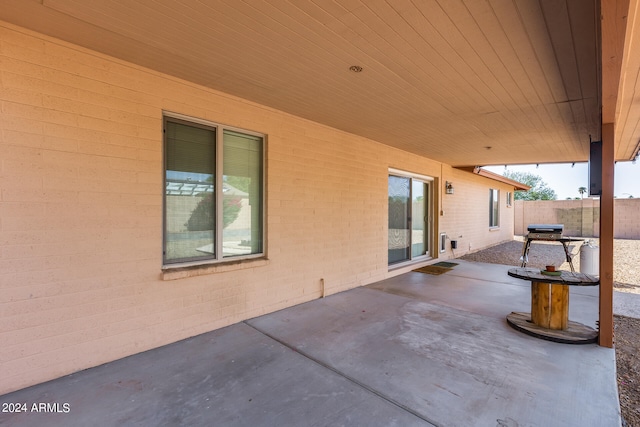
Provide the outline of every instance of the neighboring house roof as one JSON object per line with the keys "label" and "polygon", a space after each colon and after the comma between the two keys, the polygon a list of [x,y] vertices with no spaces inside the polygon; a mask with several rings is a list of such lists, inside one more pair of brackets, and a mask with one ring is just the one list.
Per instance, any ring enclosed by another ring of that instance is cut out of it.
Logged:
{"label": "neighboring house roof", "polygon": [[461,167],[456,169],[458,169],[473,173],[497,181],[508,184],[513,186],[516,191],[520,190],[524,191],[528,191],[531,187],[519,182],[487,170],[483,169],[480,167]]}

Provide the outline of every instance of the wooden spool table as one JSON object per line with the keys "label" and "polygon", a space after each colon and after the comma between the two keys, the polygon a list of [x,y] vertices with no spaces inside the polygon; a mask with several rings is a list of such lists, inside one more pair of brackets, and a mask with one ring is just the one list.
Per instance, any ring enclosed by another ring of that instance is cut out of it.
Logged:
{"label": "wooden spool table", "polygon": [[558,275],[543,274],[540,269],[526,268],[515,268],[507,271],[509,276],[531,282],[531,313],[513,312],[507,316],[507,322],[514,328],[529,335],[548,340],[562,343],[581,344],[597,342],[598,331],[580,323],[569,321],[569,286],[594,286],[599,285],[599,278],[587,274],[563,271]]}

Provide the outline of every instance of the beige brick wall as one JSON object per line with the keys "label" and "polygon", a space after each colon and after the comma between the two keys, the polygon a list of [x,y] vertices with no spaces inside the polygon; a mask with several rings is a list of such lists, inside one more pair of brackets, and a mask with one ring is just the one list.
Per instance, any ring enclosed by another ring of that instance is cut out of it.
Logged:
{"label": "beige brick wall", "polygon": [[[499,231],[488,232],[488,188],[498,183],[444,165],[278,111],[154,72],[0,22],[0,379],[0,394],[319,297],[323,278],[330,294],[405,272],[412,267],[389,271],[387,264],[387,176],[389,166],[455,182],[455,195],[437,195],[440,229],[461,241],[461,253],[511,238],[514,215],[504,206]],[[267,134],[267,259],[237,267],[215,267],[207,274],[162,280],[162,114],[163,109]]]}
{"label": "beige brick wall", "polygon": [[[581,237],[599,237],[600,205],[599,199],[586,198],[579,200],[531,201],[516,201],[515,208],[515,215],[516,221],[514,231],[515,235],[523,235],[527,233],[527,225],[535,223],[557,223],[564,224],[564,234],[568,236]],[[640,199],[614,199],[614,238],[623,239],[640,239],[640,220],[638,214],[640,210]]]}
{"label": "beige brick wall", "polygon": [[[448,235],[447,254],[456,257],[488,247],[513,238],[514,218],[514,209],[506,205],[506,192],[513,192],[513,187],[475,175],[449,167],[443,165],[443,180],[452,182],[454,187],[454,195],[442,194],[442,207],[440,219],[440,230]],[[500,227],[492,230],[489,226],[489,188],[499,189],[500,207]],[[457,250],[451,250],[449,240],[457,240]]]}

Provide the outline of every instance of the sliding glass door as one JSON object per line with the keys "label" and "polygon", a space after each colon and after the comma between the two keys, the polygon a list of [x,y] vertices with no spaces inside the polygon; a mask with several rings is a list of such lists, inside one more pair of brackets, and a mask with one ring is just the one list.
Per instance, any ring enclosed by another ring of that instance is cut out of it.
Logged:
{"label": "sliding glass door", "polygon": [[429,217],[431,181],[411,176],[404,176],[400,174],[390,174],[388,182],[388,261],[389,265],[410,261],[416,258],[430,255],[429,239],[430,235],[429,227],[430,223]]}
{"label": "sliding glass door", "polygon": [[410,179],[396,176],[389,176],[388,193],[388,208],[389,212],[388,227],[389,231],[388,252],[388,263],[392,264],[404,261],[410,259],[410,241],[409,237],[410,225]]}
{"label": "sliding glass door", "polygon": [[428,183],[413,179],[411,197],[412,202],[411,227],[412,230],[411,237],[412,258],[427,254],[428,230],[427,224],[428,220],[427,214]]}

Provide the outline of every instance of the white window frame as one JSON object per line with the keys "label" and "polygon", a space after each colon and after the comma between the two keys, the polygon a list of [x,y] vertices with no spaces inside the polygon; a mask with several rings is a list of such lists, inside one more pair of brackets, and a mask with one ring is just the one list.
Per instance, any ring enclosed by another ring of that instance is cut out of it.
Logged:
{"label": "white window frame", "polygon": [[489,188],[489,229],[496,229],[500,227],[500,189]]}
{"label": "white window frame", "polygon": [[[267,135],[261,133],[218,123],[164,110],[162,115],[163,137],[163,166],[162,170],[163,178],[163,210],[162,214],[163,220],[162,266],[163,270],[203,265],[233,263],[243,260],[261,258],[265,258],[266,254],[266,158]],[[225,130],[262,138],[261,190],[261,219],[261,250],[255,253],[224,257],[222,232],[223,228],[223,221],[222,208],[217,208],[223,206],[223,191],[214,191],[216,210],[216,219],[214,235],[214,254],[209,257],[196,260],[187,259],[179,260],[167,260],[165,256],[166,244],[167,221],[166,190],[167,186],[166,177],[166,140],[164,130],[166,119],[176,119],[187,124],[201,125],[215,129],[216,141],[215,153],[216,161],[215,167],[214,188],[223,189],[223,171],[224,147],[223,138]]]}

